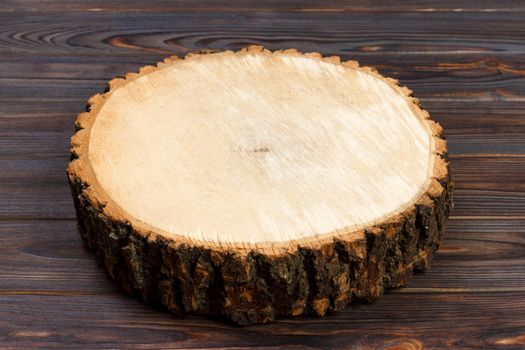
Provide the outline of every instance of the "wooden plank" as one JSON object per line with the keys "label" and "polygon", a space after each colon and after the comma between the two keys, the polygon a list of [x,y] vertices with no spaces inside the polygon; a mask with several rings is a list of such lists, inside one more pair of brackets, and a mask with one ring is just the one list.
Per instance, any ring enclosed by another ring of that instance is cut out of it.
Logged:
{"label": "wooden plank", "polygon": [[[412,89],[418,97],[437,99],[451,98],[455,99],[498,100],[525,100],[525,55],[511,55],[503,57],[475,54],[462,56],[452,55],[444,55],[437,57],[425,55],[410,55],[400,54],[393,51],[384,55],[359,53],[344,54],[343,59],[357,59],[364,65],[369,65],[379,69],[382,74],[396,78]],[[112,54],[99,57],[77,53],[68,56],[47,54],[36,57],[31,53],[24,52],[20,53],[0,53],[0,57],[6,69],[0,73],[0,89],[2,98],[6,100],[10,98],[20,97],[33,98],[44,94],[40,91],[45,89],[48,96],[68,98],[75,96],[81,98],[83,93],[94,93],[97,87],[103,88],[106,82],[113,77],[136,71],[142,66],[155,63],[163,59],[168,54],[141,54],[136,56]],[[38,76],[33,75],[35,70],[39,72]],[[326,55],[334,54],[330,52],[322,52]]]}
{"label": "wooden plank", "polygon": [[200,49],[240,48],[250,43],[264,45],[273,49],[295,47],[308,51],[349,54],[353,52],[364,52],[376,55],[394,51],[407,55],[482,54],[505,55],[511,53],[524,53],[523,37],[525,28],[522,12],[499,13],[495,12],[472,13],[468,12],[371,13],[364,16],[360,13],[276,13],[272,12],[250,13],[137,13],[73,12],[65,16],[59,13],[50,13],[44,16],[38,13],[25,13],[22,21],[18,12],[0,12],[0,21],[5,29],[0,32],[0,46],[2,50],[45,53],[51,52],[67,55],[73,52],[82,52],[87,54],[120,52],[136,53],[142,52],[169,54],[175,52],[188,52]]}
{"label": "wooden plank", "polygon": [[[455,207],[452,214],[456,216],[491,217],[518,217],[525,218],[525,174],[523,170],[525,166],[525,157],[482,155],[478,157],[451,157],[452,163],[452,175],[456,185],[455,196]],[[67,159],[65,155],[62,159],[44,159],[0,160],[0,168],[3,169],[0,175],[0,219],[61,218],[73,219],[74,215],[71,196],[66,180],[65,173]]]}
{"label": "wooden plank", "polygon": [[[40,127],[51,129],[55,124],[57,129],[67,129],[65,131],[46,130],[42,131],[16,132],[14,123],[9,125],[4,132],[0,132],[0,160],[66,159],[69,157],[70,139],[73,133],[74,122],[76,113],[58,115],[56,120],[46,120],[43,116],[29,117],[24,121],[21,117],[18,128],[39,128],[35,123],[42,120],[50,124],[45,124]],[[471,134],[459,133],[452,128],[446,128],[449,150],[455,164],[454,158],[502,156],[521,157],[525,149],[525,128],[516,127],[515,132],[491,134]],[[0,125],[10,123],[4,119],[0,118]],[[504,167],[507,160],[502,160]],[[517,122],[522,123],[523,118]],[[479,174],[484,178],[484,174]]]}
{"label": "wooden plank", "polygon": [[[62,160],[61,167],[69,157],[70,142],[70,138],[73,134],[75,116],[73,114],[62,119],[67,119],[66,125],[61,126],[70,130],[65,132],[47,131],[42,132],[6,131],[0,133],[0,161],[11,160]],[[47,167],[55,164],[42,162],[36,165],[36,167]],[[29,165],[30,163],[19,162],[12,165],[15,169],[17,165],[24,166]],[[11,165],[6,165],[7,169],[2,175],[8,176]],[[28,173],[33,175],[38,178],[37,173]],[[30,121],[35,121],[32,117]],[[58,169],[54,167],[53,171]],[[27,169],[22,170],[27,172]]]}
{"label": "wooden plank", "polygon": [[108,296],[73,295],[69,296],[23,295],[2,297],[1,310],[4,317],[0,324],[3,331],[2,346],[9,349],[35,347],[50,349],[58,348],[105,349],[123,348],[134,349],[179,349],[212,348],[221,349],[261,347],[268,349],[332,349],[336,348],[353,349],[421,348],[458,349],[484,348],[491,349],[522,349],[524,322],[523,318],[525,294],[520,292],[442,295],[438,294],[387,294],[375,304],[358,306],[323,319],[299,318],[292,320],[282,320],[270,325],[239,328],[194,316],[179,318],[149,308],[133,300]]}
{"label": "wooden plank", "polygon": [[[465,138],[476,135],[483,135],[497,137],[498,134],[521,134],[525,132],[525,119],[523,113],[523,101],[473,101],[462,99],[444,101],[437,99],[421,98],[424,107],[431,113],[432,117],[441,123],[449,139],[454,135]],[[31,98],[24,98],[24,96],[13,96],[10,102],[0,103],[0,132],[2,136],[17,134],[21,137],[25,135],[35,137],[41,132],[52,132],[69,134],[73,132],[73,124],[77,114],[83,111],[87,97],[103,88],[103,82],[100,86],[92,87],[87,96],[79,96],[67,100],[60,98],[39,99],[37,103],[31,103]],[[46,92],[43,87],[41,93]],[[57,136],[62,138],[68,135]]]}
{"label": "wooden plank", "polygon": [[[89,80],[25,79],[21,80],[15,79],[4,79],[0,81],[0,103],[4,104],[3,108],[8,108],[4,105],[15,99],[21,103],[50,104],[72,101],[77,102],[77,111],[82,111],[87,100],[90,96],[104,91],[107,83],[111,78],[95,81]],[[506,85],[507,78],[496,79],[490,82],[480,83],[473,83],[468,79],[451,79],[458,83],[453,88],[447,89],[445,84],[433,83],[431,79],[428,81],[412,79],[401,80],[402,84],[410,87],[423,102],[427,100],[438,100],[445,101],[462,99],[468,101],[508,101],[525,102],[525,84],[522,77],[517,77],[515,83]],[[41,95],[45,91],[46,95]]]}
{"label": "wooden plank", "polygon": [[362,12],[366,13],[377,12],[403,12],[407,11],[424,12],[502,12],[519,11],[524,9],[522,2],[514,0],[497,1],[493,0],[457,1],[453,3],[445,2],[437,2],[430,0],[411,0],[400,2],[389,0],[376,1],[372,4],[365,0],[347,0],[343,1],[331,0],[320,2],[313,0],[300,1],[296,0],[288,0],[284,1],[272,0],[263,2],[252,0],[247,1],[229,0],[224,0],[209,2],[197,2],[189,0],[158,0],[153,4],[144,1],[134,0],[125,2],[96,0],[89,1],[75,0],[62,1],[54,0],[5,0],[0,11],[5,12],[15,11],[19,12],[50,11],[85,11],[100,12],[107,11],[130,12],[179,12],[183,11],[200,12],[246,12],[261,11],[284,12]]}
{"label": "wooden plank", "polygon": [[[453,79],[470,78],[474,79],[495,77],[507,74],[515,78],[521,77],[525,70],[525,59],[522,54],[508,53],[501,55],[494,53],[471,53],[463,55],[450,54],[445,53],[435,57],[431,55],[409,55],[393,50],[379,53],[373,52],[346,52],[339,51],[320,51],[323,55],[328,56],[337,54],[341,56],[343,60],[348,59],[358,60],[364,65],[370,65],[388,75],[394,75],[400,79],[427,79],[446,78]],[[0,73],[0,78],[15,79],[36,78],[31,72],[35,70],[39,72],[38,79],[59,79],[106,80],[116,75],[121,75],[131,71],[136,71],[141,66],[154,64],[165,58],[167,54],[185,55],[184,51],[179,48],[174,47],[170,53],[130,52],[126,51],[106,53],[102,55],[92,52],[71,52],[68,57],[60,53],[47,52],[35,57],[31,52],[22,52],[0,51],[0,57],[2,64],[6,69]],[[192,50],[198,52],[198,48]]]}
{"label": "wooden plank", "polygon": [[[502,155],[518,156],[525,151],[525,119],[523,115],[523,103],[515,101],[486,102],[468,101],[441,101],[422,99],[423,106],[428,109],[433,118],[442,124],[449,142],[450,152],[453,157]],[[79,96],[69,101],[63,101],[58,98],[50,98],[38,104],[28,102],[22,103],[14,87],[10,91],[6,87],[5,92],[10,93],[16,103],[0,104],[0,159],[67,159],[69,149],[69,139],[73,134],[76,115],[82,111],[87,97]],[[46,85],[37,88],[45,93]]]}
{"label": "wooden plank", "polygon": [[[117,284],[109,283],[105,272],[97,266],[93,255],[85,250],[74,221],[53,220],[35,221],[0,221],[0,230],[4,233],[0,238],[0,245],[6,248],[0,258],[0,295],[21,294],[55,293],[114,294],[122,294]],[[417,274],[413,281],[406,287],[392,291],[392,293],[461,293],[466,292],[479,293],[503,291],[516,291],[525,292],[525,218],[511,221],[472,219],[454,219],[450,220],[442,247],[437,253],[430,273]]]}
{"label": "wooden plank", "polygon": [[[525,215],[524,178],[525,159],[523,155],[525,148],[525,124],[520,103],[454,102],[424,101],[426,105],[436,120],[442,122],[448,136],[452,164],[453,178],[456,183],[455,208],[452,215],[463,216],[498,216],[509,217]],[[50,98],[48,107],[30,104],[12,105],[8,104],[1,106],[8,112],[0,114],[0,126],[4,127],[0,133],[0,161],[3,171],[0,177],[1,202],[0,218],[73,218],[72,202],[64,173],[69,155],[69,142],[77,109],[81,102],[71,103],[62,106]]]}

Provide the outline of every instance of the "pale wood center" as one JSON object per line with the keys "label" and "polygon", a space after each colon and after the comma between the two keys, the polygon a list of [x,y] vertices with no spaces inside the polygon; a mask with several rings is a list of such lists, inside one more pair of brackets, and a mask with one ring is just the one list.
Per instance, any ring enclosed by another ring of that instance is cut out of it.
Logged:
{"label": "pale wood center", "polygon": [[106,192],[122,209],[140,221],[167,232],[213,242],[280,242],[308,237],[344,229],[359,228],[401,211],[413,202],[426,188],[431,167],[433,142],[428,127],[404,96],[388,83],[366,72],[313,58],[261,53],[257,54],[219,54],[202,56],[198,59],[177,61],[134,80],[113,91],[100,110],[90,133],[89,159],[98,181]]}

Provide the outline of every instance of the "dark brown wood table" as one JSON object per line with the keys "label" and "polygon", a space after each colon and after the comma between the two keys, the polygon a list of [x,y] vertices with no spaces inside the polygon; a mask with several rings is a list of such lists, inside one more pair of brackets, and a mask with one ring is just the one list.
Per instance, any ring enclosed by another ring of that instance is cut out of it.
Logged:
{"label": "dark brown wood table", "polygon": [[[1,0],[0,5],[0,348],[125,348],[148,349],[189,348],[326,348],[389,349],[447,348],[525,349],[525,2],[512,0],[435,2],[429,1],[278,1],[217,1]],[[325,318],[304,317],[280,320],[276,323],[241,328],[198,316],[177,317],[127,296],[97,265],[92,254],[85,249],[76,229],[73,206],[65,174],[74,120],[89,96],[104,89],[107,80],[174,54],[182,55],[202,49],[237,49],[248,44],[260,44],[272,49],[293,48],[356,59],[411,87],[434,118],[442,124],[449,140],[451,164],[456,185],[455,204],[444,241],[429,273],[418,274],[407,287],[390,291],[372,305],[359,304]]]}

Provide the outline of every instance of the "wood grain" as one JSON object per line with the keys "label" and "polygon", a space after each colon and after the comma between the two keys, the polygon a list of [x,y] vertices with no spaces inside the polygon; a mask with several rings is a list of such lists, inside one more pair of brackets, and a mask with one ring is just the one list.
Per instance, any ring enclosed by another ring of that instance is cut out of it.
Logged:
{"label": "wood grain", "polygon": [[304,52],[315,51],[343,56],[358,52],[376,55],[391,52],[408,55],[481,54],[489,53],[500,56],[511,53],[516,54],[525,52],[522,40],[524,33],[522,12],[453,12],[432,12],[370,13],[365,16],[361,13],[279,13],[269,12],[241,13],[141,12],[137,13],[71,12],[66,17],[58,13],[49,13],[44,16],[33,12],[23,14],[23,21],[19,12],[0,13],[0,20],[3,25],[0,37],[0,47],[18,51],[61,54],[76,52],[99,56],[96,52],[129,54],[133,53],[180,54],[202,49],[237,49],[250,44],[260,44],[272,50],[294,47]]}
{"label": "wood grain", "polygon": [[[309,2],[201,1],[106,1],[6,0],[0,6],[0,250],[0,348],[100,348],[274,348],[370,348],[374,349],[453,348],[522,349],[525,345],[525,270],[524,266],[525,208],[525,87],[524,76],[525,30],[523,2],[510,0],[441,2],[421,1],[347,1]],[[73,122],[88,96],[104,88],[106,80],[173,54],[181,55],[199,49],[235,49],[250,43],[261,43],[272,49],[291,47],[356,59],[408,84],[433,116],[444,126],[449,144],[456,203],[445,239],[429,273],[418,275],[408,287],[392,291],[372,305],[358,305],[327,318],[282,319],[275,324],[241,329],[196,316],[178,318],[159,311],[126,296],[97,266],[91,254],[85,251],[77,232],[65,173]]]}
{"label": "wood grain", "polygon": [[449,12],[453,11],[488,12],[507,12],[523,10],[523,5],[520,1],[512,0],[497,1],[493,0],[457,1],[452,3],[446,2],[437,2],[430,0],[411,0],[400,2],[389,0],[374,1],[373,4],[366,0],[346,0],[342,1],[332,0],[320,2],[313,0],[300,1],[296,0],[288,0],[284,1],[274,0],[262,2],[255,0],[242,1],[230,0],[222,0],[210,2],[196,2],[189,0],[158,0],[153,4],[137,0],[122,2],[95,0],[90,1],[74,0],[61,1],[57,0],[5,0],[3,12],[65,11],[88,11],[97,12],[108,11],[131,12],[157,12],[161,7],[164,12],[178,12],[182,11],[197,12],[258,12],[262,11],[283,12],[366,12],[405,12],[410,11],[419,12]]}

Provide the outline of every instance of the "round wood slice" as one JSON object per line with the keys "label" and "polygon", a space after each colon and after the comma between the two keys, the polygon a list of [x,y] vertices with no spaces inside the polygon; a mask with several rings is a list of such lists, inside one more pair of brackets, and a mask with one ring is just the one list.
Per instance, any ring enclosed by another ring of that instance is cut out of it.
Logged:
{"label": "round wood slice", "polygon": [[452,202],[446,143],[440,126],[429,118],[408,89],[353,61],[341,62],[338,57],[322,57],[316,53],[301,54],[294,50],[271,52],[258,46],[238,51],[189,55],[182,59],[172,57],[154,67],[143,67],[139,73],[112,80],[106,93],[90,98],[86,113],[79,114],[68,173],[77,212],[80,233],[112,277],[120,281],[126,290],[149,302],[161,304],[176,313],[190,312],[221,316],[239,324],[267,322],[280,315],[323,314],[340,309],[353,300],[373,300],[387,288],[405,285],[415,270],[426,270],[434,251],[438,248]]}

